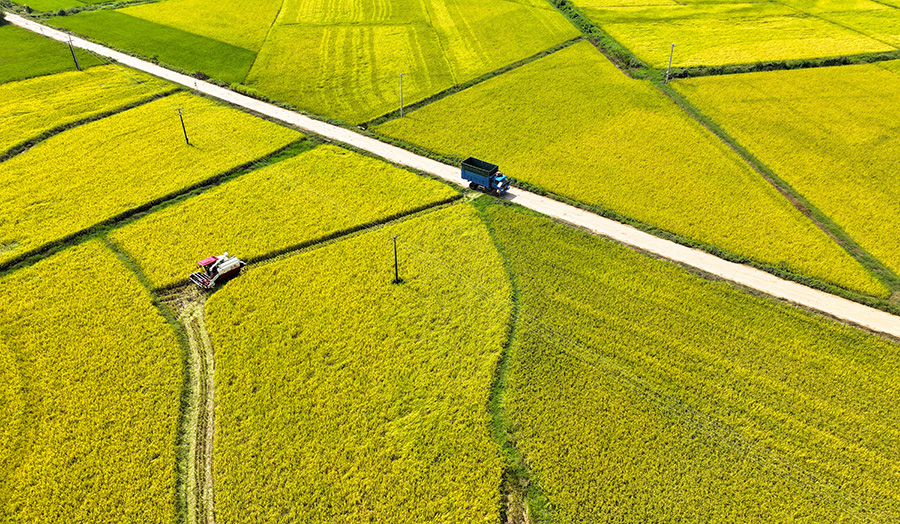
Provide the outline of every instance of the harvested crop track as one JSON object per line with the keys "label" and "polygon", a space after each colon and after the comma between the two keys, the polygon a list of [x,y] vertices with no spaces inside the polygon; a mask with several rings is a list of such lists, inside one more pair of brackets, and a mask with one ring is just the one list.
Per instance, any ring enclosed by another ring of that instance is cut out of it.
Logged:
{"label": "harvested crop track", "polygon": [[204,305],[208,295],[190,285],[172,291],[161,298],[173,310],[184,327],[189,347],[186,364],[187,384],[185,411],[183,416],[186,458],[184,466],[181,496],[186,508],[186,523],[191,524],[215,524],[215,503],[213,477],[213,450],[215,391],[214,370],[214,349],[207,333],[204,318]]}

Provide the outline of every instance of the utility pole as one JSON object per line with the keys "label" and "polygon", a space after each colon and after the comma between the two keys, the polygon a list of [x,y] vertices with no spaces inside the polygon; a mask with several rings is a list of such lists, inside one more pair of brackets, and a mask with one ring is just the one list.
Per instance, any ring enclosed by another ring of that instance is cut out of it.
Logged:
{"label": "utility pole", "polygon": [[82,71],[82,70],[78,61],[76,53],[73,46],[71,35],[69,35],[68,38],[68,44],[76,66],[77,71]]}
{"label": "utility pole", "polygon": [[399,235],[395,235],[397,236],[392,237],[394,250],[395,268],[395,278],[392,284],[399,284],[403,281],[399,277],[398,265],[397,246],[397,239]]}
{"label": "utility pole", "polygon": [[400,117],[403,117],[403,74],[400,74]]}
{"label": "utility pole", "polygon": [[675,43],[671,43],[670,57],[666,74],[666,78],[665,83],[667,84],[669,80],[672,61],[673,56],[674,52]]}
{"label": "utility pole", "polygon": [[183,130],[185,141],[187,145],[190,145],[186,131],[186,129],[183,118],[182,109],[180,108],[179,107],[178,111],[181,122],[181,123]]}

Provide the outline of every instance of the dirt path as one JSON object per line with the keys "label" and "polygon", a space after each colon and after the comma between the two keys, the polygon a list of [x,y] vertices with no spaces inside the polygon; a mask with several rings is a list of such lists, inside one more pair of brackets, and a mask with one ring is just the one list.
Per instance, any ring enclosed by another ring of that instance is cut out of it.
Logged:
{"label": "dirt path", "polygon": [[[557,201],[518,189],[512,189],[504,198],[561,221],[581,227],[594,233],[777,298],[815,310],[837,319],[861,326],[877,332],[900,338],[900,317],[780,278],[752,267],[726,261],[708,253],[687,247],[649,234],[632,227]],[[458,167],[447,165],[347,129],[316,120],[300,114],[164,68],[157,65],[76,37],[71,37],[73,45],[117,61],[122,64],[188,87],[213,97],[279,121],[367,151],[386,160],[426,172],[463,186]],[[15,15],[7,13],[5,18],[11,23],[39,34],[64,42],[70,40],[68,34]]]}
{"label": "dirt path", "polygon": [[188,368],[189,384],[187,393],[189,398],[186,417],[188,444],[184,495],[187,513],[186,524],[215,524],[215,504],[213,474],[213,450],[215,393],[214,370],[214,350],[206,330],[204,314],[205,295],[192,285],[172,293],[163,299],[175,312],[179,321],[184,325],[189,344]]}

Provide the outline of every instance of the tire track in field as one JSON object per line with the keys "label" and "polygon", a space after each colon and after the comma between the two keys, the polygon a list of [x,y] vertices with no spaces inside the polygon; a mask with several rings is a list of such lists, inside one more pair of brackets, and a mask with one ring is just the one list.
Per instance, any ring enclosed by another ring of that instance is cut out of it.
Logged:
{"label": "tire track in field", "polygon": [[184,326],[189,348],[186,370],[189,380],[186,420],[187,456],[183,481],[187,524],[215,524],[215,503],[213,469],[214,409],[215,405],[214,350],[205,326],[204,307],[208,295],[193,286],[186,286],[163,298],[176,311],[178,319]]}

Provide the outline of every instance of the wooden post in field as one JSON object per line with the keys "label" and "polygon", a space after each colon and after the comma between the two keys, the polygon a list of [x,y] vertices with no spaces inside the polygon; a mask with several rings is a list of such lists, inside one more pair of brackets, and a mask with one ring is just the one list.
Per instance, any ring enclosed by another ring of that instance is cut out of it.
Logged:
{"label": "wooden post in field", "polygon": [[69,35],[68,40],[68,44],[76,66],[77,71],[82,71],[82,70],[78,61],[76,53],[74,49],[71,37],[71,35]]}
{"label": "wooden post in field", "polygon": [[399,284],[402,282],[399,276],[398,266],[397,243],[397,239],[399,235],[395,235],[397,236],[392,237],[394,250],[395,268],[395,278],[393,282],[395,284]]}
{"label": "wooden post in field", "polygon": [[672,61],[673,56],[674,52],[675,43],[672,43],[671,46],[669,63],[668,64],[665,83],[667,84],[669,80]]}
{"label": "wooden post in field", "polygon": [[182,110],[180,107],[178,110],[181,123],[183,130],[185,141],[187,145],[190,145],[186,131],[186,129],[183,118]]}

